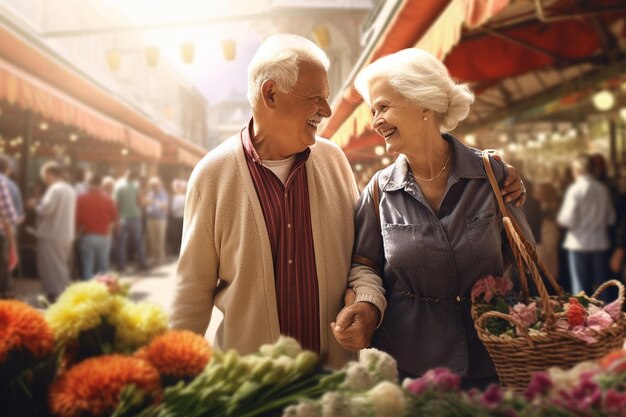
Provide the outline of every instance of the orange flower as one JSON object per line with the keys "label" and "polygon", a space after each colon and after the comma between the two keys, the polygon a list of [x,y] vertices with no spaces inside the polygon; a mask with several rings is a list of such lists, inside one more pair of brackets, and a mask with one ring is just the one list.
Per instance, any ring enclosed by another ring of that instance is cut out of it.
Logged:
{"label": "orange flower", "polygon": [[598,361],[599,364],[603,369],[608,370],[616,374],[620,374],[626,371],[626,350],[622,349],[618,349],[620,350],[615,350],[607,354]]}
{"label": "orange flower", "polygon": [[61,417],[77,417],[85,415],[96,416],[101,416],[111,412],[117,407],[122,391],[127,385],[132,384],[147,394],[158,395],[160,391],[160,378],[156,369],[149,363],[139,358],[114,354],[87,359],[81,362],[59,377],[51,386],[49,399],[50,409],[53,415]]}
{"label": "orange flower", "polygon": [[36,310],[27,304],[20,301],[10,300],[0,301],[0,364],[4,362],[11,351],[19,349],[23,349],[31,353],[34,357],[39,359],[48,355],[52,352],[54,345],[54,338],[51,330],[46,322],[44,317]]}
{"label": "orange flower", "polygon": [[203,337],[190,331],[182,330],[172,330],[154,338],[150,344],[137,352],[137,356],[148,361],[154,365],[162,375],[167,376],[180,378],[197,376],[205,367],[212,355],[211,347]]}
{"label": "orange flower", "polygon": [[584,325],[586,312],[584,308],[576,298],[572,297],[569,300],[569,308],[567,312],[567,319],[570,325],[573,326]]}

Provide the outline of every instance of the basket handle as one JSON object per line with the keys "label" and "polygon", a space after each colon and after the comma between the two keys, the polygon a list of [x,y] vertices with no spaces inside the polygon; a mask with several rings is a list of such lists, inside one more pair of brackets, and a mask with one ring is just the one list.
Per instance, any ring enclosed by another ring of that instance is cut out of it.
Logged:
{"label": "basket handle", "polygon": [[[526,274],[528,273],[533,280],[541,298],[545,314],[546,323],[550,329],[556,321],[552,307],[549,302],[549,295],[543,281],[539,268],[544,269],[542,264],[538,260],[534,247],[524,236],[519,226],[511,216],[502,198],[500,190],[491,166],[489,152],[483,152],[482,156],[485,169],[488,179],[498,204],[507,238],[509,241],[519,272],[520,280],[525,298],[528,298],[529,294],[527,279]],[[558,295],[562,296],[562,290],[550,273],[544,270],[545,275]]]}
{"label": "basket handle", "polygon": [[624,304],[625,290],[626,292],[624,285],[620,281],[616,280],[608,280],[601,284],[591,297],[592,299],[598,299],[599,295],[607,288],[613,286],[618,287],[618,295],[617,299],[620,303],[620,309],[622,309]]}
{"label": "basket handle", "polygon": [[527,341],[529,346],[534,348],[534,343],[531,338],[528,330],[526,326],[521,323],[520,321],[508,314],[506,314],[496,311],[488,311],[480,316],[475,322],[475,326],[478,326],[482,329],[486,328],[484,322],[489,318],[498,318],[503,319],[514,325],[519,332],[521,330],[522,335]]}
{"label": "basket handle", "polygon": [[[537,265],[539,269],[547,279],[551,286],[558,296],[563,296],[563,290],[560,286],[555,278],[549,270],[545,266],[537,256],[536,249],[525,237],[521,229],[513,217],[511,217],[501,195],[501,191],[498,184],[492,169],[490,159],[490,155],[496,153],[496,151],[490,150],[485,150],[482,154],[484,167],[489,181],[497,201],[502,217],[509,217],[518,235],[520,235],[524,248],[530,255],[533,260]],[[528,289],[525,282],[522,282],[522,286],[526,297],[528,296]],[[517,264],[519,268],[521,265]]]}

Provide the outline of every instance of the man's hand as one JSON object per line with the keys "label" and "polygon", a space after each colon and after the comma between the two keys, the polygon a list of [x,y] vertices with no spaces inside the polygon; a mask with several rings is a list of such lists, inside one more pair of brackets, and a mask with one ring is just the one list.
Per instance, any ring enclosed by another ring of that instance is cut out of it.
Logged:
{"label": "man's hand", "polygon": [[367,302],[357,302],[343,308],[337,316],[336,322],[331,323],[331,328],[336,339],[343,348],[349,351],[355,351],[369,347],[372,335],[379,319],[379,311],[374,305]]}
{"label": "man's hand", "polygon": [[[505,203],[514,202],[515,206],[519,207],[523,205],[526,199],[526,190],[517,169],[513,166],[505,163],[506,169],[508,173],[504,186],[501,190],[501,193]],[[489,154],[495,159],[499,161],[503,161],[501,156],[498,152]]]}

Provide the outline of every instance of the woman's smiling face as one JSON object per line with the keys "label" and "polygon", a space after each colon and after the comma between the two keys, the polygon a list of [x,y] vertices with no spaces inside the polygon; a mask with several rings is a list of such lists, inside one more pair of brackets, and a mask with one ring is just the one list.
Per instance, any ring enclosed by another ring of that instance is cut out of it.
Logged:
{"label": "woman's smiling face", "polygon": [[385,139],[387,152],[392,154],[401,153],[405,154],[414,152],[419,145],[419,138],[426,127],[423,108],[411,102],[389,84],[385,77],[379,77],[373,80],[369,88],[370,105],[373,118],[373,130]]}

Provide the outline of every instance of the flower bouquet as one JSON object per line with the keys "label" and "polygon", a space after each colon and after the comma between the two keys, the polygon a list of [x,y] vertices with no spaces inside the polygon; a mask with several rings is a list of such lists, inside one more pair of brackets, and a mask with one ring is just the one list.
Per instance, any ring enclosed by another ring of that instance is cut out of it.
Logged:
{"label": "flower bouquet", "polygon": [[[591,298],[582,292],[574,297],[561,292],[555,296],[548,296],[545,287],[538,287],[540,296],[531,298],[525,291],[520,294],[513,293],[513,284],[508,278],[487,276],[476,281],[471,293],[473,306],[472,313],[478,334],[490,353],[501,381],[504,385],[521,389],[525,387],[534,371],[541,371],[553,366],[570,367],[582,361],[599,358],[611,350],[621,347],[626,337],[625,329],[626,319],[622,310],[624,299],[624,287],[619,281],[606,281]],[[618,286],[619,294],[616,300],[606,305],[597,299],[598,295],[610,286]]]}

